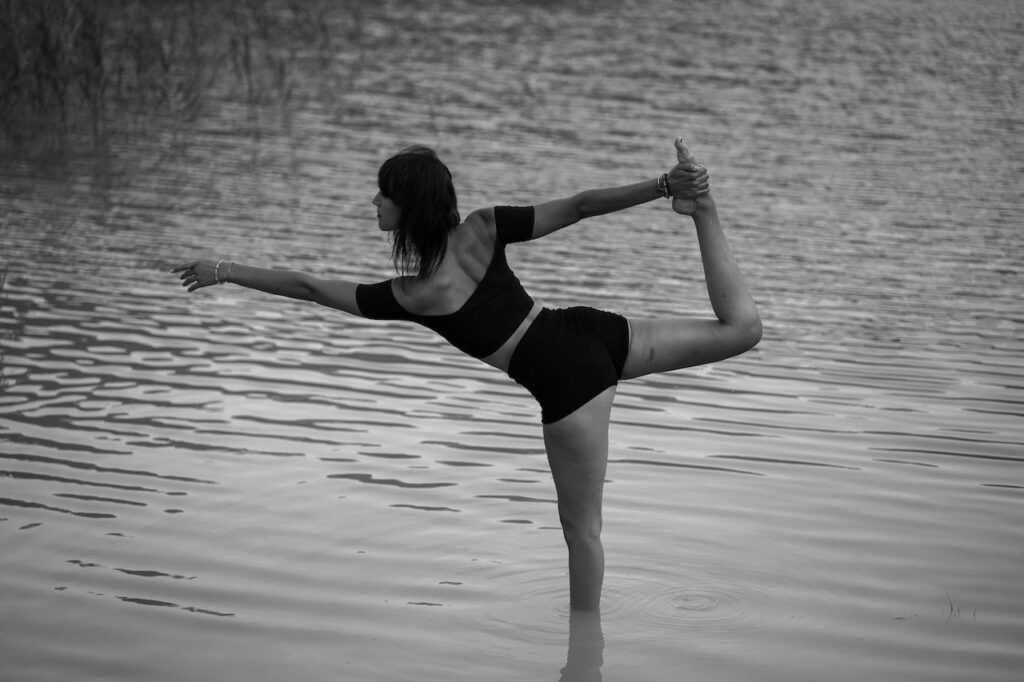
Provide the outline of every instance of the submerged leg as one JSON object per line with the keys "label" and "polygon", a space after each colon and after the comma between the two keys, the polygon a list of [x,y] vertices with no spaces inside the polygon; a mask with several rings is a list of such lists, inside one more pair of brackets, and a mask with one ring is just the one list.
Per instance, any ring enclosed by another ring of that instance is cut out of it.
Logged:
{"label": "submerged leg", "polygon": [[587,611],[573,610],[570,614],[570,630],[566,666],[561,669],[560,682],[600,681],[601,677],[601,669],[603,662],[604,641],[600,611]]}
{"label": "submerged leg", "polygon": [[568,416],[544,427],[544,440],[557,493],[559,516],[569,553],[570,607],[574,610],[592,611],[599,609],[604,573],[604,553],[601,541],[603,488],[608,459],[608,430],[611,406],[615,391],[615,386],[609,388]]}

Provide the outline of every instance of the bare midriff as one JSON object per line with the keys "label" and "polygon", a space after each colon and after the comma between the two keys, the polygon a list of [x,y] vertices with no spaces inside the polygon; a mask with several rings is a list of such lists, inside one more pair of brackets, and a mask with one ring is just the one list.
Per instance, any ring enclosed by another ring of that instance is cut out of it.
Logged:
{"label": "bare midriff", "polygon": [[497,351],[481,359],[486,363],[502,371],[507,374],[511,359],[519,342],[542,309],[542,305],[535,302],[531,310],[508,339],[502,345]]}

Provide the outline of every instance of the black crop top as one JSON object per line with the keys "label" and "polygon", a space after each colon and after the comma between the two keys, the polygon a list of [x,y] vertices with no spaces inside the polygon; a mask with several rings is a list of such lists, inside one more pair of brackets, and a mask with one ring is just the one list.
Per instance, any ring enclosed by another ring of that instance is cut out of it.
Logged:
{"label": "black crop top", "polygon": [[504,252],[506,244],[531,239],[534,217],[534,207],[518,207],[500,206],[494,208],[497,237],[493,255],[483,278],[463,306],[454,313],[439,315],[419,315],[407,311],[395,298],[390,280],[368,285],[358,285],[356,292],[357,304],[362,315],[372,319],[406,320],[421,324],[437,332],[457,348],[474,357],[483,358],[497,351],[515,331],[531,310],[534,303],[508,265]]}

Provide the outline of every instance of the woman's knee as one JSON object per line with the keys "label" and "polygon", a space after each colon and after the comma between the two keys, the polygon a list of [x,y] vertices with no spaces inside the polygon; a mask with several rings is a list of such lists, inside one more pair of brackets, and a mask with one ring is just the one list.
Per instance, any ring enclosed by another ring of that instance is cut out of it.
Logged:
{"label": "woman's knee", "polygon": [[599,509],[596,513],[584,515],[574,515],[560,513],[560,520],[563,532],[563,536],[569,549],[593,547],[599,547],[601,543],[602,520]]}

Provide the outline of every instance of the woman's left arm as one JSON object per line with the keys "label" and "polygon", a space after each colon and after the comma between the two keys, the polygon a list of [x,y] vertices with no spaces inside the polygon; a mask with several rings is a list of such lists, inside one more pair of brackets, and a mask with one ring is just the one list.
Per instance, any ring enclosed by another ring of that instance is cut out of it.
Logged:
{"label": "woman's left arm", "polygon": [[170,270],[181,273],[182,286],[187,287],[189,292],[211,285],[228,282],[267,293],[301,300],[310,301],[356,315],[361,315],[356,299],[357,283],[344,280],[322,280],[301,272],[253,267],[227,261],[198,260],[185,262]]}

